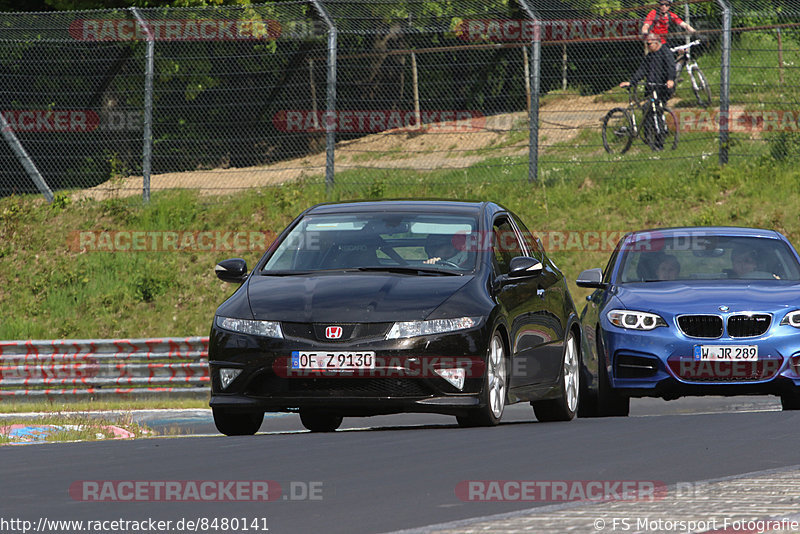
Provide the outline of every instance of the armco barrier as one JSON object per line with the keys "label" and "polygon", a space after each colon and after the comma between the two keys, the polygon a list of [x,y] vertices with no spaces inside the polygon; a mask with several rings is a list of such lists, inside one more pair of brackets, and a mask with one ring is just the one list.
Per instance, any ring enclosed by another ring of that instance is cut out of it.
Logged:
{"label": "armco barrier", "polygon": [[50,340],[0,341],[0,400],[65,396],[201,396],[208,395],[209,373],[207,364],[208,354],[208,337],[188,337],[183,338],[128,339],[112,340]]}

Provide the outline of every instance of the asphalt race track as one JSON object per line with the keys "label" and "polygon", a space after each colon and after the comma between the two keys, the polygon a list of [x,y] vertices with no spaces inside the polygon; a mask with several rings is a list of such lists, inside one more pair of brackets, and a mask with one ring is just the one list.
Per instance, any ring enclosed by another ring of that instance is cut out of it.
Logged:
{"label": "asphalt race track", "polygon": [[[183,532],[173,527],[180,520],[236,518],[267,527],[271,533],[340,533],[385,532],[553,505],[549,502],[464,502],[455,495],[458,482],[471,480],[602,481],[659,481],[666,486],[799,465],[800,413],[780,412],[775,398],[700,399],[667,402],[654,400],[636,401],[629,418],[578,419],[569,423],[537,423],[528,405],[511,406],[498,428],[459,429],[452,418],[414,415],[345,420],[352,429],[329,434],[303,433],[295,415],[267,418],[258,435],[247,437],[197,436],[107,442],[4,446],[0,452],[0,485],[1,519],[47,520],[172,520],[171,532]],[[75,489],[86,481],[246,481],[277,481],[283,493],[271,502],[192,502],[161,499],[140,502],[120,501],[86,502]],[[245,532],[230,528],[207,528],[207,532]]]}

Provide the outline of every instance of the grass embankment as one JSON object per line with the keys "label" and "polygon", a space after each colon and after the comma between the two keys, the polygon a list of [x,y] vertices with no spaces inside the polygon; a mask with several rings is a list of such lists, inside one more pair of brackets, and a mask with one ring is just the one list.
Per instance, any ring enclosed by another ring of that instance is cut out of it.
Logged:
{"label": "grass embankment", "polygon": [[[207,335],[215,307],[236,288],[215,278],[213,264],[226,257],[241,256],[252,266],[261,255],[261,250],[233,251],[124,252],[80,251],[71,246],[78,231],[279,231],[304,208],[326,199],[323,185],[302,183],[220,197],[201,197],[191,192],[170,192],[156,195],[148,207],[122,200],[67,202],[63,196],[51,206],[34,197],[0,198],[0,254],[4,267],[0,272],[0,295],[4,318],[0,325],[0,339],[105,338]],[[795,153],[781,162],[770,156],[770,144],[763,145],[763,155],[720,168],[713,156],[693,161],[649,155],[647,160],[621,158],[613,165],[574,165],[550,172],[539,184],[527,184],[527,167],[514,161],[497,161],[498,167],[483,166],[468,170],[419,173],[396,171],[351,171],[337,175],[337,198],[425,198],[486,199],[496,201],[518,213],[533,231],[617,231],[664,226],[726,224],[772,228],[787,234],[794,243],[800,244],[800,170],[792,163],[800,154],[800,142],[791,136],[781,142]],[[609,251],[583,250],[573,242],[569,250],[553,250],[552,255],[571,280],[581,269],[605,264]]]}
{"label": "grass embankment", "polygon": [[[102,410],[121,412],[129,412],[133,410],[156,409],[201,409],[208,408],[208,399],[171,398],[166,396],[156,397],[148,397],[125,399],[106,399],[102,397],[90,400],[83,398],[79,399],[47,400],[18,400],[0,402],[0,413],[7,414],[42,413],[46,412],[55,413],[88,412]],[[6,420],[0,420],[0,426],[6,425]]]}

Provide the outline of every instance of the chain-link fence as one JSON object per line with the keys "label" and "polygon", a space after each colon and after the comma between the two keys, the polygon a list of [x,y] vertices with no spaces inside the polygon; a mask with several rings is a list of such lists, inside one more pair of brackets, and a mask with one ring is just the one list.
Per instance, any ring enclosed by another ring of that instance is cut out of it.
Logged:
{"label": "chain-link fence", "polygon": [[731,115],[730,123],[731,137],[730,158],[731,163],[757,157],[764,157],[790,161],[800,158],[800,2],[784,2],[773,4],[745,0],[736,3],[733,12],[730,97]]}
{"label": "chain-link fence", "polygon": [[[90,195],[138,194],[161,189],[190,188],[221,192],[301,180],[337,188],[367,185],[376,181],[457,181],[468,179],[525,183],[593,172],[612,175],[622,165],[638,165],[656,174],[669,165],[692,165],[712,157],[723,162],[758,155],[783,159],[798,154],[800,1],[691,0],[662,7],[625,0],[515,0],[443,2],[424,0],[303,0],[242,7],[133,9],[39,13],[0,13],[0,191],[2,195],[78,189]],[[618,83],[630,79],[644,58],[641,27],[669,20],[664,46],[674,49],[680,71],[665,114],[640,90],[634,100]]]}

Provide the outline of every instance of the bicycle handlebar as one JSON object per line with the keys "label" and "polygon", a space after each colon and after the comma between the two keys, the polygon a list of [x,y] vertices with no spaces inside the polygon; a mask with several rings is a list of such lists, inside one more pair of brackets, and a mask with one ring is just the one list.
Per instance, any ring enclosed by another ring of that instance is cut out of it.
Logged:
{"label": "bicycle handlebar", "polygon": [[687,44],[675,47],[670,49],[673,53],[679,51],[688,49],[701,43],[702,42],[698,39]]}
{"label": "bicycle handlebar", "polygon": [[[659,87],[663,87],[661,88],[667,87],[667,83],[656,83],[646,82],[642,84],[642,85],[650,89],[658,88]],[[639,84],[630,84],[624,87],[629,93],[634,94],[638,85]]]}

